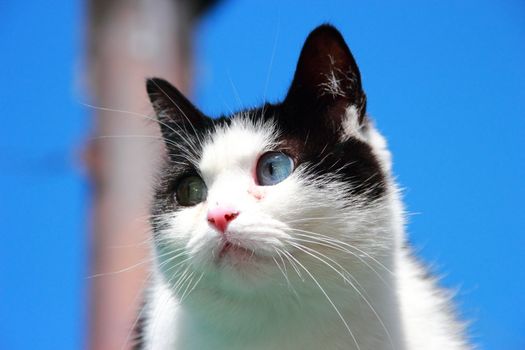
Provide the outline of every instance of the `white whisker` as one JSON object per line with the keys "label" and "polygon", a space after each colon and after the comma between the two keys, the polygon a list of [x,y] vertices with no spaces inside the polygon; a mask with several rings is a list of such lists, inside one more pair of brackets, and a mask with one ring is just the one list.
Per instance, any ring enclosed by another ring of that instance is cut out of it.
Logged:
{"label": "white whisker", "polygon": [[285,255],[294,260],[310,277],[318,287],[326,298],[341,320],[345,326],[353,340],[355,344],[357,349],[359,350],[361,349],[349,325],[337,307],[320,284],[305,266],[298,261],[295,257],[289,253],[285,251],[283,251]]}
{"label": "white whisker", "polygon": [[293,246],[323,263],[335,272],[347,282],[354,289],[367,305],[371,310],[375,316],[378,320],[386,334],[393,349],[395,348],[391,335],[383,321],[375,309],[368,300],[362,293],[354,284],[351,280],[347,279],[343,274],[329,263],[318,256],[314,255],[317,254],[334,263],[337,265],[346,273],[364,290],[364,289],[351,274],[338,263],[332,259],[323,254],[319,252],[299,244],[294,243],[290,242]]}

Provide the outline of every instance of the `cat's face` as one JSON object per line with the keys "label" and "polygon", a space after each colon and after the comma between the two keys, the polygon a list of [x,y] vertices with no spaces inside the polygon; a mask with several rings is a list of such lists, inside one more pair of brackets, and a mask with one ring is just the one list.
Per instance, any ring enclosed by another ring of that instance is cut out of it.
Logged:
{"label": "cat's face", "polygon": [[378,144],[379,137],[365,115],[366,102],[356,64],[340,34],[333,27],[323,26],[313,31],[305,43],[289,93],[283,102],[213,120],[204,116],[172,86],[160,79],[148,80],[148,90],[159,119],[169,156],[156,192],[152,214],[158,265],[165,278],[179,296],[186,294],[200,281],[210,288],[233,293],[250,293],[278,289],[289,290],[290,279],[304,279],[312,270],[317,272],[344,261],[358,264],[368,256],[386,254],[391,237],[385,233],[384,200],[388,193],[388,165],[382,154],[384,145]]}

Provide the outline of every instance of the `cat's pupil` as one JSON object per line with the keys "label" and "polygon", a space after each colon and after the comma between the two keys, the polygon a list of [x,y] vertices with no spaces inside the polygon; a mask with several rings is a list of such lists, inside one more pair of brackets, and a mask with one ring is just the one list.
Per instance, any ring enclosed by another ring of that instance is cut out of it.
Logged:
{"label": "cat's pupil", "polygon": [[269,165],[269,172],[272,177],[274,174],[274,166],[271,162]]}

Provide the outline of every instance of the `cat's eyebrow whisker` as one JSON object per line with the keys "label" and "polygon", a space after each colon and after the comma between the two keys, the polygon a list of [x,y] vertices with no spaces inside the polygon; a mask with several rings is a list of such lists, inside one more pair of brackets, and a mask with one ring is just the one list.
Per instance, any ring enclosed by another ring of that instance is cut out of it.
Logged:
{"label": "cat's eyebrow whisker", "polygon": [[[174,133],[183,140],[191,147],[194,152],[197,152],[195,146],[189,142],[192,138],[184,138],[184,135],[179,131],[173,128],[173,127],[157,118],[147,115],[130,111],[118,109],[103,107],[99,107],[81,102],[84,106],[98,110],[111,112],[118,113],[128,114],[132,116],[138,117],[155,122],[165,127]],[[162,138],[165,142],[170,143],[175,146],[178,144],[170,142],[172,141],[165,138]],[[149,135],[152,136],[156,135]]]}
{"label": "cat's eyebrow whisker", "polygon": [[[191,138],[184,138],[184,135],[179,131],[174,128],[168,124],[163,122],[157,118],[147,115],[131,111],[119,109],[104,107],[100,107],[81,102],[79,103],[87,107],[102,111],[106,111],[116,113],[130,114],[131,116],[140,117],[147,120],[153,121],[165,127],[174,133],[188,144],[192,148],[195,153],[196,151],[195,145],[189,143],[188,141],[191,141]],[[164,137],[163,140],[167,142],[172,142]],[[147,135],[149,136],[156,137],[153,135]],[[177,144],[173,143],[174,146],[177,146]]]}
{"label": "cat's eyebrow whisker", "polygon": [[[166,141],[166,146],[170,145],[174,148],[167,147],[168,155],[175,157],[182,157],[187,160],[192,164],[197,164],[197,156],[200,152],[199,149],[199,145],[195,144],[193,138],[187,134],[180,133],[182,132],[175,131],[174,133],[178,142],[179,140],[181,144],[180,144],[166,137],[162,138]],[[188,147],[182,147],[182,145],[186,145]]]}
{"label": "cat's eyebrow whisker", "polygon": [[86,107],[92,108],[100,111],[104,111],[124,114],[128,114],[131,116],[140,117],[157,123],[163,126],[164,126],[174,132],[178,132],[166,123],[163,122],[157,118],[148,115],[135,112],[126,110],[97,106],[81,102],[80,103]]}
{"label": "cat's eyebrow whisker", "polygon": [[[202,142],[197,134],[195,136],[197,139],[197,144],[196,144],[191,136],[186,129],[184,130],[176,130],[172,128],[169,129],[174,133],[178,140],[183,141],[190,149],[195,154],[199,154],[198,147],[202,146]],[[177,148],[179,152],[183,151],[187,153],[189,155],[188,151],[186,149],[178,147],[178,146],[175,142],[174,144]]]}
{"label": "cat's eyebrow whisker", "polygon": [[174,146],[178,146],[176,143],[161,136],[150,135],[138,134],[125,134],[123,135],[102,135],[89,138],[91,140],[115,139],[121,138],[125,139],[126,138],[133,138],[138,139],[142,138],[149,139],[153,139],[159,141],[164,141],[164,142],[172,144]]}
{"label": "cat's eyebrow whisker", "polygon": [[[197,138],[198,138],[198,134],[193,124],[183,110],[171,97],[155,80],[151,80],[151,81],[162,93],[179,111],[191,127],[193,131]],[[187,134],[186,126],[186,123],[183,124]]]}
{"label": "cat's eyebrow whisker", "polygon": [[[322,258],[324,258],[330,261],[338,266],[343,271],[349,275],[363,290],[366,294],[366,291],[363,286],[360,285],[357,280],[353,277],[351,273],[334,260],[319,252],[315,250],[300,244],[289,242],[291,245],[325,264],[327,266],[335,272],[354,289],[367,305],[378,320],[386,334],[393,349],[395,348],[391,335],[389,331],[384,323],[382,319],[375,309],[368,300],[354,283],[350,280],[340,271],[334,267],[329,263]],[[316,254],[321,256],[321,257],[314,255]]]}
{"label": "cat's eyebrow whisker", "polygon": [[132,116],[140,117],[145,119],[155,121],[153,122],[158,122],[158,120],[148,115],[132,111],[125,110],[100,106],[97,106],[82,102],[78,103],[86,107],[101,111],[113,112],[115,113],[128,114]]}
{"label": "cat's eyebrow whisker", "polygon": [[[190,164],[197,164],[197,160],[195,159],[195,155],[191,153],[187,150],[180,147],[180,145],[176,143],[171,140],[161,136],[150,135],[132,134],[127,134],[123,135],[102,135],[89,138],[91,140],[117,139],[152,139],[158,141],[162,141],[166,144],[178,148],[180,153],[172,154],[187,160]],[[172,160],[169,161],[172,163],[178,164],[186,166],[186,164],[182,163]],[[198,153],[196,149],[192,147],[193,153]],[[186,143],[190,139],[185,139]],[[193,147],[189,143],[188,146]],[[168,149],[169,154],[171,154],[169,151]]]}
{"label": "cat's eyebrow whisker", "polygon": [[[263,93],[263,101],[265,101],[272,71],[275,57],[277,48],[277,44],[279,39],[280,33],[280,22],[277,27],[277,31],[274,38],[273,46],[269,64],[267,75],[265,82]],[[264,105],[262,110],[263,110],[262,114],[264,114]]]}
{"label": "cat's eyebrow whisker", "polygon": [[291,254],[285,251],[283,251],[288,257],[292,259],[305,271],[318,287],[326,298],[339,317],[345,326],[353,340],[356,346],[357,350],[361,350],[356,338],[353,333],[349,325],[335,304],[326,292],[325,290],[317,280],[308,269]]}
{"label": "cat's eyebrow whisker", "polygon": [[239,93],[231,77],[229,70],[226,71],[228,79],[228,80],[233,91],[238,104],[239,104],[239,107],[242,106],[242,101],[240,97]]}

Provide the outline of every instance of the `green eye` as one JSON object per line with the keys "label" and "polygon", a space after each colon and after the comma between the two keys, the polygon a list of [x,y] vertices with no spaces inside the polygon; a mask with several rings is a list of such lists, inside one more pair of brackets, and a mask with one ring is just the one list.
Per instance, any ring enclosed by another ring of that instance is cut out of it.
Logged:
{"label": "green eye", "polygon": [[176,196],[177,202],[181,205],[186,206],[190,206],[195,205],[205,200],[207,196],[207,188],[203,180],[198,176],[194,175],[190,175],[183,178],[179,181],[176,190]]}

